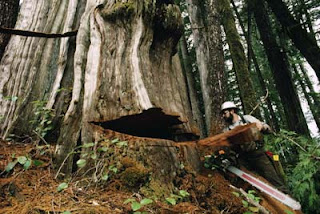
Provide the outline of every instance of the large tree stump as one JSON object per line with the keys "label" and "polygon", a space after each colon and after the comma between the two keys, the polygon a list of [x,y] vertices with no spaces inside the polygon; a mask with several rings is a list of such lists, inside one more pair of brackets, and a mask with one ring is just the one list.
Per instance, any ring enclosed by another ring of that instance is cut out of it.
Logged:
{"label": "large tree stump", "polygon": [[[59,0],[36,3],[30,0],[25,0],[22,4],[16,27],[18,29],[48,33],[64,33],[78,28],[77,37],[52,39],[33,37],[13,36],[0,65],[0,137],[5,138],[12,134],[19,138],[34,136],[34,132],[52,142],[58,141],[55,163],[59,166],[70,152],[77,146],[92,141],[92,123],[116,131],[138,136],[180,140],[193,138],[199,136],[199,131],[192,116],[184,78],[176,48],[177,43],[183,31],[182,19],[179,7],[170,1],[158,0],[139,0],[119,1],[105,0],[69,1]],[[72,158],[68,158],[64,172],[72,172]]]}
{"label": "large tree stump", "polygon": [[[125,3],[116,3],[109,1],[97,7],[88,8],[84,13],[77,39],[77,49],[75,53],[75,78],[73,90],[73,96],[68,109],[65,115],[59,138],[59,146],[57,150],[57,163],[61,163],[67,152],[71,151],[80,136],[82,143],[91,142],[93,129],[89,126],[94,123],[107,129],[142,137],[149,137],[173,140],[198,135],[199,131],[192,117],[183,75],[178,57],[173,57],[176,51],[176,46],[182,32],[182,18],[178,7],[165,1],[142,1],[131,0]],[[66,164],[66,171],[71,171],[71,161]],[[88,51],[85,57],[83,51]]]}
{"label": "large tree stump", "polygon": [[[96,181],[99,181],[100,169],[111,174],[110,165],[118,168],[116,177],[120,179],[123,184],[131,188],[138,188],[147,195],[149,194],[159,197],[169,196],[172,192],[176,191],[177,182],[186,174],[191,174],[195,175],[199,173],[202,167],[199,154],[195,143],[192,144],[179,146],[176,142],[164,139],[148,138],[137,137],[105,129],[95,125],[89,125],[93,135],[92,142],[96,142],[94,150],[99,150],[102,146],[108,148],[108,153],[104,161],[105,166],[97,165],[97,161],[91,161],[88,168],[94,166]],[[83,154],[89,149],[84,148]],[[101,155],[102,153],[96,152]]]}

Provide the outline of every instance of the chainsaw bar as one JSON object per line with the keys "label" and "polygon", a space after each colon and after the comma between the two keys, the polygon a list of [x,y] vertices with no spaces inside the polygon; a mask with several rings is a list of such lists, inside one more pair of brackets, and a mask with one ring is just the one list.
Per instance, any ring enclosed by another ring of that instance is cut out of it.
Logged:
{"label": "chainsaw bar", "polygon": [[244,180],[252,185],[258,189],[262,191],[281,202],[282,203],[290,207],[294,210],[298,210],[302,209],[300,203],[289,196],[281,192],[275,188],[263,182],[251,175],[233,166],[231,166],[227,167],[227,171],[228,170]]}

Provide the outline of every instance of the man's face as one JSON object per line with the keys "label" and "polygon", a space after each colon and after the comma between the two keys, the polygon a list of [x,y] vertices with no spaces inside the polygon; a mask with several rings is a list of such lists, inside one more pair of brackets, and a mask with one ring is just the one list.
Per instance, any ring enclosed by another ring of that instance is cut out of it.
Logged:
{"label": "man's face", "polygon": [[226,110],[222,111],[222,116],[224,120],[228,123],[232,123],[233,119],[233,110],[227,109],[229,110]]}

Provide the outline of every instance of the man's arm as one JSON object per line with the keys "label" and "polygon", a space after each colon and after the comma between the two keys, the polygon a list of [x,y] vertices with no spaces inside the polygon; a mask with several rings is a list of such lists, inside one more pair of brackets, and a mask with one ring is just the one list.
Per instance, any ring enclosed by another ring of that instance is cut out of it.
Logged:
{"label": "man's arm", "polygon": [[273,133],[272,132],[272,131],[271,127],[267,124],[263,122],[262,122],[258,119],[253,116],[249,115],[244,115],[244,119],[248,122],[252,123],[256,123],[256,125],[259,130],[260,131],[265,134]]}

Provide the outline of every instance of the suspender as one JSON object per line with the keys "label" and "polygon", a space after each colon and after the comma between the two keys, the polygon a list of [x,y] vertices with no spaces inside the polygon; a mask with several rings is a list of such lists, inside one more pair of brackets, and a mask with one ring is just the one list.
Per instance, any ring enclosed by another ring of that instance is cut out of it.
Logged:
{"label": "suspender", "polygon": [[250,122],[246,120],[245,119],[243,115],[241,114],[239,114],[240,117],[244,124],[249,124]]}

